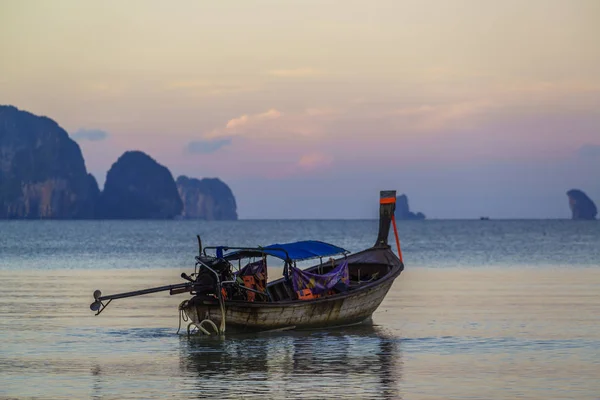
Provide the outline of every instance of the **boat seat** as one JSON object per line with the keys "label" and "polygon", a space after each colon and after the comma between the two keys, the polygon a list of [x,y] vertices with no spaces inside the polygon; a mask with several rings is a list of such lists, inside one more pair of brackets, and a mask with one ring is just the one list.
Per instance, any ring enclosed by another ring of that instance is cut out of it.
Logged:
{"label": "boat seat", "polygon": [[380,278],[384,276],[388,273],[389,269],[388,265],[378,264],[353,264],[350,268],[349,273],[351,282],[355,282],[359,281],[363,282],[375,280]]}
{"label": "boat seat", "polygon": [[286,300],[295,299],[296,297],[292,295],[292,293],[286,284],[280,282],[276,284],[268,286],[267,290],[270,295],[273,301],[281,301]]}

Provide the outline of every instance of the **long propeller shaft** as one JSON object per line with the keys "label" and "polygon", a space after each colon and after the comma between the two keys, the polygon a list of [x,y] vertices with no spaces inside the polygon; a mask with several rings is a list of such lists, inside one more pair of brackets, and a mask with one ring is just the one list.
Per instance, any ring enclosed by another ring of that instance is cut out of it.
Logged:
{"label": "long propeller shaft", "polygon": [[180,289],[192,287],[192,283],[182,283],[180,284],[168,285],[140,290],[122,293],[108,295],[95,297],[96,300],[100,301],[118,299],[148,294],[175,289]]}

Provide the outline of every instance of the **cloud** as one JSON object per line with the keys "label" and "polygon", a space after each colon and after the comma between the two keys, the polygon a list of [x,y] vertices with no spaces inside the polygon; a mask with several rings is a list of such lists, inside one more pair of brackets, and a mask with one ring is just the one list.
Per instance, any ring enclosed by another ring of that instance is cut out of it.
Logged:
{"label": "cloud", "polygon": [[292,138],[303,139],[321,136],[327,132],[327,126],[345,114],[344,110],[325,107],[320,108],[308,108],[302,111],[285,113],[273,108],[261,113],[253,114],[245,114],[231,119],[226,122],[224,127],[215,129],[204,136],[205,139],[240,137],[288,139]]}
{"label": "cloud", "polygon": [[314,152],[303,155],[299,158],[297,165],[304,170],[313,170],[317,169],[331,165],[333,161],[332,157],[322,153]]}
{"label": "cloud", "polygon": [[245,114],[239,117],[229,120],[226,125],[226,128],[229,129],[240,127],[248,124],[263,120],[275,119],[281,117],[282,113],[275,109],[271,109],[266,112],[249,116],[250,115]]}
{"label": "cloud", "polygon": [[106,131],[101,130],[97,129],[89,129],[81,128],[75,132],[70,135],[73,140],[80,141],[86,140],[91,141],[101,141],[107,139],[109,135]]}
{"label": "cloud", "polygon": [[268,72],[270,75],[278,77],[287,77],[294,78],[314,76],[320,75],[323,73],[318,70],[310,68],[297,68],[295,69],[282,69],[272,70]]}
{"label": "cloud", "polygon": [[214,140],[203,140],[193,141],[189,143],[186,147],[186,152],[194,154],[211,154],[216,152],[220,149],[226,146],[231,144],[231,139],[216,139]]}
{"label": "cloud", "polygon": [[591,160],[599,159],[600,161],[600,145],[589,144],[585,144],[578,149],[577,152],[578,157],[582,159],[593,159]]}
{"label": "cloud", "polygon": [[325,139],[332,141],[336,134],[335,126],[339,120],[338,115],[345,115],[343,111],[323,107],[319,108],[306,108],[285,113],[274,108],[258,113],[241,115],[223,122],[222,126],[208,132],[196,141],[187,146],[187,153],[213,152],[229,144],[228,153],[237,162],[224,164],[219,167],[237,175],[258,176],[265,178],[282,179],[321,170],[331,165],[336,156],[335,151],[329,154],[317,151]]}
{"label": "cloud", "polygon": [[238,136],[245,136],[258,134],[266,128],[269,128],[264,125],[269,123],[269,121],[274,121],[281,118],[284,115],[279,111],[275,109],[270,109],[267,111],[262,113],[252,114],[246,114],[233,118],[226,122],[225,127],[216,129],[205,135],[204,138],[210,140],[218,138],[230,138]]}

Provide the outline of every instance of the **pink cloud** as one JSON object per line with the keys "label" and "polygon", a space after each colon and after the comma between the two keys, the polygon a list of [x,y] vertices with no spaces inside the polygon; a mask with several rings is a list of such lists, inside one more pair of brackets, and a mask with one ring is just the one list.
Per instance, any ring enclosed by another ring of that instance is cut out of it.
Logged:
{"label": "pink cloud", "polygon": [[229,129],[240,127],[248,124],[266,120],[270,120],[279,118],[282,114],[278,110],[274,109],[269,109],[267,112],[261,113],[253,115],[249,115],[245,114],[239,117],[229,120],[226,125],[226,128]]}
{"label": "pink cloud", "polygon": [[[319,108],[310,108],[297,112],[283,112],[274,108],[256,114],[244,114],[226,121],[222,127],[214,129],[202,137],[194,140],[230,140],[226,150],[229,156],[237,162],[220,164],[221,173],[241,176],[274,179],[280,179],[307,174],[330,166],[333,161],[333,156],[314,151],[315,145],[319,143],[331,132],[328,127],[337,120],[337,116],[342,115],[340,110],[324,107]],[[208,162],[210,156],[206,156],[201,159],[186,157],[190,165]]]}
{"label": "pink cloud", "polygon": [[242,116],[235,118],[232,119],[227,122],[226,127],[230,129],[233,128],[247,124],[249,120],[250,119],[248,115],[242,115]]}
{"label": "pink cloud", "polygon": [[319,109],[314,108],[298,113],[285,113],[273,108],[264,112],[255,114],[245,114],[231,119],[226,122],[224,127],[215,129],[204,136],[204,139],[229,138],[235,137],[246,138],[255,140],[266,139],[270,140],[275,139],[290,141],[302,141],[311,140],[325,134],[325,121],[329,118],[335,115],[336,111],[327,108]]}

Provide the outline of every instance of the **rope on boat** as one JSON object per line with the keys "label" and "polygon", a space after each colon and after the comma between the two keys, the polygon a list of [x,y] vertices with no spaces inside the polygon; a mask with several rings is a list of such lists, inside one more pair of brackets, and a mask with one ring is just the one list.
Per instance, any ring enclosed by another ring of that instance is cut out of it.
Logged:
{"label": "rope on boat", "polygon": [[203,326],[207,323],[213,328],[216,334],[220,333],[218,328],[214,322],[212,320],[208,319],[203,319],[199,324],[193,323],[195,322],[190,322],[187,327],[187,333],[189,337],[193,332],[192,327],[196,327],[199,331],[208,336],[212,334]]}
{"label": "rope on boat", "polygon": [[205,323],[209,323],[213,328],[217,334],[222,334],[222,332],[220,332],[216,325],[213,321],[209,319],[206,319],[200,322],[200,328],[203,328],[203,326]]}
{"label": "rope on boat", "polygon": [[[188,300],[184,300],[180,304],[178,308],[179,310],[179,325],[178,327],[177,334],[179,334],[181,327],[181,322],[187,322],[189,319],[187,315],[184,310],[188,303]],[[189,325],[188,328],[189,330]]]}
{"label": "rope on boat", "polygon": [[[193,334],[193,327],[197,328],[199,331],[208,336],[212,335],[204,325],[209,324],[217,335],[223,335],[225,328],[225,324],[224,320],[225,316],[224,306],[222,301],[220,301],[221,310],[223,317],[221,324],[221,329],[219,329],[213,321],[207,318],[203,320],[199,323],[191,322],[187,325],[187,336]],[[179,306],[179,315],[180,313],[179,324],[177,334],[179,334],[181,327],[181,322],[188,322],[189,318],[185,312],[185,308],[188,304],[188,300],[184,300]]]}

